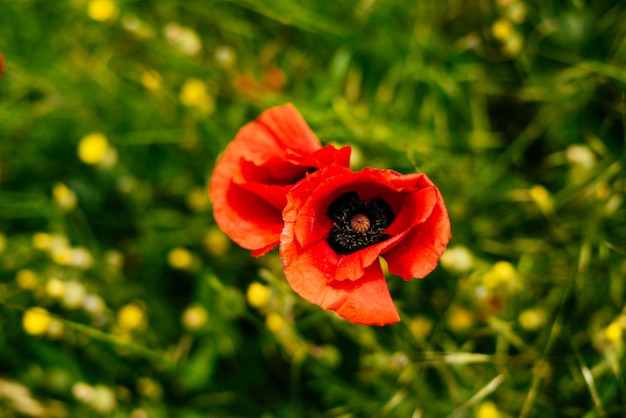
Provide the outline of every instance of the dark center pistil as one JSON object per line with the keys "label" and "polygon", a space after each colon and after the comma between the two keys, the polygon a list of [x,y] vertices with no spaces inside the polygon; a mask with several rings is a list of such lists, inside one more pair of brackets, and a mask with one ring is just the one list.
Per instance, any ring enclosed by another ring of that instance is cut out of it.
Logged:
{"label": "dark center pistil", "polygon": [[390,237],[382,232],[393,222],[394,216],[392,208],[382,198],[377,198],[367,201],[360,198],[356,192],[349,192],[341,195],[332,202],[327,209],[327,215],[333,222],[334,226],[327,237],[327,241],[331,248],[338,254],[350,254],[385,240]]}
{"label": "dark center pistil", "polygon": [[351,228],[356,231],[362,233],[366,233],[369,229],[371,224],[369,219],[365,214],[358,213],[351,218],[350,224]]}

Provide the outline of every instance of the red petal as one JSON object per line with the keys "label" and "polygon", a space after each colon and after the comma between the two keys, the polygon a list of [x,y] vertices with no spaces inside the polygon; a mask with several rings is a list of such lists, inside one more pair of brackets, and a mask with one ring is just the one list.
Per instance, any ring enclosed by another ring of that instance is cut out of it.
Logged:
{"label": "red petal", "polygon": [[321,148],[320,142],[311,130],[300,114],[292,104],[286,104],[286,105],[275,107],[266,111],[253,123],[257,126],[264,128],[273,135],[276,140],[285,148],[301,151],[304,153],[311,153]]}
{"label": "red petal", "polygon": [[[283,186],[264,184],[253,182],[248,182],[237,186],[248,191],[259,199],[263,200],[268,204],[272,206],[280,213],[286,204],[286,194],[290,189],[291,185]],[[234,209],[238,211],[242,210],[246,211],[255,202],[250,201],[248,202],[243,202],[244,207]]]}
{"label": "red petal", "polygon": [[323,148],[316,151],[310,155],[310,159],[314,162],[313,167],[323,167],[335,164],[344,167],[349,167],[350,161],[351,147],[348,146],[338,149],[331,145],[328,145]]}
{"label": "red petal", "polygon": [[[244,188],[238,186],[233,180],[244,182],[251,174],[252,170],[249,163],[242,166],[242,159],[259,165],[300,152],[307,154],[321,149],[321,145],[294,107],[289,104],[265,111],[257,120],[242,127],[235,138],[229,145],[216,165],[210,184],[210,195],[214,208],[214,218],[219,227],[243,248],[253,250],[255,254],[264,252],[278,243],[282,224],[281,212],[287,200],[275,186],[268,189],[249,185]],[[257,182],[269,180],[256,171]],[[249,172],[242,173],[242,167]],[[271,171],[266,176],[274,175]]]}
{"label": "red petal", "polygon": [[244,248],[252,250],[258,250],[270,245],[272,247],[278,244],[280,232],[282,228],[282,221],[279,210],[272,206],[265,200],[233,183],[224,194],[213,193],[212,197],[214,208],[214,218],[219,227],[239,245]]}
{"label": "red petal", "polygon": [[316,258],[309,252],[302,252],[297,243],[293,239],[293,222],[285,225],[282,235],[281,250],[281,257],[284,262],[284,269],[286,278],[293,290],[305,299],[325,309],[334,310],[341,316],[354,323],[366,325],[382,325],[394,323],[400,320],[390,295],[379,263],[375,263],[366,269],[362,277],[354,281],[331,281],[322,271],[315,267],[318,262],[325,262]]}
{"label": "red petal", "polygon": [[422,222],[429,217],[437,202],[437,189],[433,187],[430,187],[410,193],[396,193],[381,197],[394,209],[395,218],[393,222],[385,231],[385,233],[392,235],[407,231],[414,226]]}
{"label": "red petal", "polygon": [[424,222],[412,228],[405,238],[391,250],[382,255],[388,263],[389,271],[408,280],[414,277],[423,278],[436,267],[439,259],[443,253],[451,236],[449,218],[441,194],[437,190],[437,202],[430,215]]}

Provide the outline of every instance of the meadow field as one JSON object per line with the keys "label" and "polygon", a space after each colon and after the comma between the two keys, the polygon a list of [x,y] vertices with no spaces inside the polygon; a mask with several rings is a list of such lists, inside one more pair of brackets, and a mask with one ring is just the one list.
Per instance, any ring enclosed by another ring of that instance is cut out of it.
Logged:
{"label": "meadow field", "polygon": [[[626,3],[613,0],[353,0],[200,0],[174,1],[100,0],[0,0],[0,417],[86,417],[437,418],[626,417],[625,339],[626,335]],[[258,258],[236,244],[215,224],[208,186],[216,161],[241,128],[268,108],[292,102],[323,145],[352,146],[351,168],[392,169],[404,174],[425,173],[437,185],[449,213],[452,238],[436,269],[425,278],[407,281],[387,272],[387,283],[402,321],[385,327],[356,325],[299,297],[288,284],[277,248]]]}

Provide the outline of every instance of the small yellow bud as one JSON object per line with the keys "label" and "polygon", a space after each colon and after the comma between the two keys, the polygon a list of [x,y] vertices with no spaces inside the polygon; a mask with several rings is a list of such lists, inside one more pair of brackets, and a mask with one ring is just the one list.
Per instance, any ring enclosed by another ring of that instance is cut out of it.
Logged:
{"label": "small yellow bud", "polygon": [[58,339],[62,337],[64,329],[64,325],[62,321],[56,318],[52,318],[52,319],[48,328],[47,332],[47,336],[52,339]]}
{"label": "small yellow bud", "polygon": [[227,252],[231,245],[231,241],[225,233],[216,227],[212,227],[208,229],[204,238],[204,244],[207,252],[212,255],[217,256],[222,256]]}
{"label": "small yellow bud", "polygon": [[519,24],[523,23],[525,21],[527,13],[527,8],[524,2],[519,1],[513,3],[506,9],[506,13],[508,16],[514,23]]}
{"label": "small yellow bud", "polygon": [[203,188],[195,188],[188,194],[186,199],[188,207],[195,212],[200,212],[204,210],[209,207],[210,201],[209,196],[207,190]]}
{"label": "small yellow bud", "polygon": [[2,233],[0,231],[0,254],[4,252],[6,250],[7,244],[7,240],[6,236]]}
{"label": "small yellow bud", "polygon": [[90,406],[97,412],[101,414],[108,414],[112,412],[116,409],[117,403],[113,390],[106,386],[102,385],[95,385],[94,388],[94,392],[92,401],[90,402]]}
{"label": "small yellow bud", "polygon": [[77,198],[75,192],[70,189],[64,184],[60,182],[56,182],[53,186],[52,193],[54,199],[60,207],[66,211],[70,211],[76,207],[77,202]]}
{"label": "small yellow bud", "polygon": [[149,90],[154,91],[160,90],[162,87],[162,78],[160,74],[154,70],[148,69],[150,70],[144,70],[141,75],[141,82],[144,87]]}
{"label": "small yellow bud", "polygon": [[539,308],[530,308],[532,309],[527,309],[521,312],[519,316],[519,322],[521,327],[526,330],[532,331],[538,329],[545,324],[546,320],[546,314],[544,310]]}
{"label": "small yellow bud", "polygon": [[38,250],[45,251],[50,249],[52,244],[52,237],[49,233],[39,232],[33,235],[32,242],[34,247]]}
{"label": "small yellow bud", "polygon": [[107,266],[111,268],[116,270],[121,269],[124,263],[124,254],[117,250],[107,250],[104,255],[104,259]]}
{"label": "small yellow bud", "polygon": [[216,48],[214,52],[215,62],[216,60],[217,65],[223,68],[229,68],[233,67],[236,62],[237,58],[236,52],[230,46],[222,45]]}
{"label": "small yellow bud", "polygon": [[492,33],[495,38],[501,41],[506,41],[512,34],[514,30],[512,25],[510,21],[505,19],[498,19],[492,26]]}
{"label": "small yellow bud", "polygon": [[24,289],[32,289],[36,287],[39,281],[37,275],[32,271],[28,269],[20,269],[16,274],[15,280],[16,280],[18,286]]}
{"label": "small yellow bud", "polygon": [[422,340],[426,339],[432,330],[433,326],[433,322],[425,317],[423,316],[419,316],[409,321],[409,328],[417,340]]}
{"label": "small yellow bud", "polygon": [[249,303],[252,307],[259,308],[265,306],[268,302],[271,296],[271,289],[257,282],[253,282],[248,288],[246,296]]}
{"label": "small yellow bud", "polygon": [[192,29],[179,25],[176,23],[167,23],[164,29],[164,35],[167,42],[183,54],[190,56],[197,54],[202,48],[202,43],[198,34]]}
{"label": "small yellow bud", "polygon": [[531,198],[537,205],[542,212],[547,213],[552,213],[554,210],[554,205],[550,194],[546,188],[540,185],[535,185],[529,190],[529,194]]}
{"label": "small yellow bud", "polygon": [[180,99],[183,104],[188,107],[193,107],[198,109],[204,113],[209,114],[213,112],[215,108],[215,104],[213,96],[208,92],[206,84],[200,80],[191,78],[187,80],[182,87],[180,95]]}
{"label": "small yellow bud", "polygon": [[474,316],[472,312],[465,308],[458,306],[453,306],[450,310],[448,317],[448,324],[451,329],[456,332],[461,332],[466,330],[471,327],[474,323]]}
{"label": "small yellow bud", "polygon": [[48,330],[52,321],[50,314],[46,309],[39,307],[34,307],[27,310],[24,314],[22,320],[22,324],[25,332],[31,335],[41,335],[45,334]]}
{"label": "small yellow bud", "polygon": [[443,254],[440,260],[442,267],[443,267],[449,270],[462,273],[470,271],[474,265],[474,258],[471,252],[465,246],[455,246],[447,249]]}
{"label": "small yellow bud", "polygon": [[517,276],[515,268],[512,264],[506,261],[499,261],[494,264],[490,271],[486,272],[483,276],[482,281],[484,286],[488,289],[492,289],[500,285],[509,284],[515,280]]}
{"label": "small yellow bud", "polygon": [[208,320],[208,314],[205,308],[200,305],[194,304],[187,307],[183,313],[181,320],[182,323],[185,328],[190,331],[196,331],[202,328],[207,324]]}
{"label": "small yellow bud", "polygon": [[499,418],[502,416],[494,403],[490,402],[484,402],[479,405],[475,418]]}
{"label": "small yellow bud", "polygon": [[266,318],[266,325],[271,332],[277,333],[284,329],[287,325],[285,320],[280,314],[276,313],[270,313]]}
{"label": "small yellow bud", "polygon": [[167,256],[167,260],[169,265],[173,268],[183,270],[188,269],[192,266],[194,261],[194,257],[192,253],[188,250],[184,248],[180,247],[176,247],[169,252]]}
{"label": "small yellow bud", "polygon": [[130,330],[142,328],[145,326],[145,314],[144,309],[135,303],[131,303],[122,307],[118,312],[117,319],[118,317],[118,323],[122,329]]}
{"label": "small yellow bud", "polygon": [[71,248],[67,247],[60,247],[58,248],[54,248],[51,255],[54,262],[61,265],[71,265],[72,253]]}
{"label": "small yellow bud", "polygon": [[46,294],[51,297],[56,299],[60,299],[64,296],[66,289],[65,283],[56,277],[52,277],[47,281],[46,286]]}
{"label": "small yellow bud", "polygon": [[523,38],[518,32],[514,31],[511,36],[504,41],[503,50],[507,55],[511,56],[515,56],[522,50],[523,46]]}
{"label": "small yellow bud", "polygon": [[621,340],[622,338],[623,333],[623,329],[620,323],[618,322],[613,322],[605,329],[604,334],[606,339],[611,342],[616,342]]}
{"label": "small yellow bud", "polygon": [[143,377],[138,379],[137,384],[137,389],[140,394],[145,397],[150,399],[157,400],[161,398],[163,393],[163,390],[160,384],[156,381],[149,378]]}
{"label": "small yellow bud", "polygon": [[116,4],[110,0],[91,0],[87,6],[87,13],[90,18],[94,20],[102,22],[110,20],[114,20],[118,15],[119,11]]}
{"label": "small yellow bud", "polygon": [[65,283],[65,291],[63,295],[62,303],[66,308],[71,309],[76,309],[82,306],[87,295],[86,289],[84,285],[76,281],[69,281]]}
{"label": "small yellow bud", "polygon": [[89,313],[93,315],[98,315],[104,313],[106,309],[106,305],[103,299],[98,295],[92,294],[88,294],[83,301],[82,307]]}
{"label": "small yellow bud", "polygon": [[102,133],[94,132],[96,133],[91,133],[85,136],[80,140],[78,148],[78,156],[84,163],[94,165],[100,163],[104,158],[109,148],[109,144],[107,138]]}
{"label": "small yellow bud", "polygon": [[93,263],[93,257],[89,251],[85,248],[81,247],[76,247],[72,249],[72,265],[79,268],[83,269],[87,269],[91,267]]}
{"label": "small yellow bud", "polygon": [[71,390],[73,395],[75,399],[80,401],[84,403],[90,403],[94,396],[94,392],[93,387],[86,383],[82,382],[78,382],[73,385]]}

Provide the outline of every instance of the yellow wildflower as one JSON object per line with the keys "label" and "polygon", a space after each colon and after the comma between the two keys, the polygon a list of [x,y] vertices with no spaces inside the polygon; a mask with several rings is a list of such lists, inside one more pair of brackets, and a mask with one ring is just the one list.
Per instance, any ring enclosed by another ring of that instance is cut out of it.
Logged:
{"label": "yellow wildflower", "polygon": [[84,285],[76,281],[70,281],[65,284],[65,291],[63,295],[62,303],[66,308],[71,309],[76,309],[82,306],[87,295],[86,289]]}
{"label": "yellow wildflower", "polygon": [[102,385],[95,385],[94,388],[93,397],[90,403],[90,405],[93,409],[101,414],[108,414],[115,410],[117,405],[117,401],[114,393],[112,389],[106,386]]}
{"label": "yellow wildflower", "polygon": [[67,247],[54,248],[51,255],[54,262],[61,265],[70,265],[71,261],[72,253],[71,248]]}
{"label": "yellow wildflower", "polygon": [[162,87],[162,77],[158,72],[154,70],[149,69],[143,71],[141,75],[141,82],[144,87],[149,90],[154,91],[160,90]]}
{"label": "yellow wildflower", "polygon": [[56,182],[53,186],[52,192],[54,199],[61,208],[66,211],[70,211],[76,207],[77,202],[77,198],[75,192],[70,189],[64,184],[60,182]]}
{"label": "yellow wildflower", "polygon": [[409,328],[417,340],[424,340],[429,335],[432,330],[433,326],[433,322],[427,318],[423,316],[417,316],[409,322]]}
{"label": "yellow wildflower", "polygon": [[188,269],[192,266],[194,261],[194,257],[192,253],[188,250],[182,247],[176,247],[169,252],[167,256],[167,260],[169,265],[173,268],[183,270]]}
{"label": "yellow wildflower", "polygon": [[216,48],[214,52],[215,61],[219,67],[226,68],[232,68],[236,62],[237,58],[236,53],[232,47],[224,45],[221,45]]}
{"label": "yellow wildflower", "polygon": [[465,246],[455,246],[447,249],[443,254],[440,260],[442,267],[443,267],[449,270],[462,273],[470,271],[474,265],[474,258],[471,252]]}
{"label": "yellow wildflower", "polygon": [[20,269],[16,274],[15,280],[18,286],[24,289],[32,289],[36,287],[39,281],[38,277],[32,270],[26,269]]}
{"label": "yellow wildflower", "polygon": [[77,152],[80,159],[85,163],[94,165],[102,161],[109,148],[109,143],[106,137],[101,133],[95,132],[87,135],[82,138],[79,143]]}
{"label": "yellow wildflower", "polygon": [[215,104],[213,96],[208,91],[206,84],[199,79],[191,78],[186,81],[181,89],[180,98],[181,102],[186,106],[195,108],[206,114],[211,114],[215,108]]}
{"label": "yellow wildflower", "polygon": [[510,56],[516,56],[521,50],[523,46],[523,39],[521,35],[515,30],[512,35],[507,38],[504,42],[503,51]]}
{"label": "yellow wildflower", "polygon": [[276,313],[270,313],[266,318],[266,325],[271,332],[277,333],[284,329],[287,325],[285,320],[280,314]]}
{"label": "yellow wildflower", "polygon": [[187,195],[186,200],[188,207],[195,212],[200,212],[204,210],[209,206],[210,202],[209,196],[207,190],[203,188],[195,188]]}
{"label": "yellow wildflower", "polygon": [[541,211],[547,214],[554,212],[554,205],[550,194],[546,188],[541,185],[534,185],[529,191],[530,198],[534,201]]}
{"label": "yellow wildflower", "polygon": [[33,335],[41,335],[45,334],[48,330],[52,321],[50,314],[46,309],[39,307],[34,307],[27,310],[24,314],[22,320],[22,325],[26,333]]}
{"label": "yellow wildflower", "polygon": [[93,387],[88,384],[84,382],[78,382],[73,385],[71,390],[74,398],[84,403],[90,403],[94,396],[94,392]]}
{"label": "yellow wildflower", "polygon": [[612,322],[604,331],[605,338],[609,341],[612,342],[616,342],[621,340],[622,338],[623,333],[623,329],[620,323],[618,322]]}
{"label": "yellow wildflower", "polygon": [[505,19],[498,19],[492,26],[492,33],[495,38],[501,41],[505,41],[510,38],[514,31],[513,26],[509,20]]}
{"label": "yellow wildflower", "polygon": [[248,301],[251,306],[258,308],[265,306],[268,302],[271,296],[271,290],[269,287],[265,286],[257,282],[253,282],[248,288],[246,295]]}
{"label": "yellow wildflower", "polygon": [[2,233],[0,231],[0,254],[4,252],[6,250],[7,244],[7,240],[6,236]]}
{"label": "yellow wildflower", "polygon": [[56,318],[52,318],[50,323],[48,327],[46,335],[50,338],[53,339],[58,339],[62,337],[64,329],[64,325],[62,321]]}
{"label": "yellow wildflower", "polygon": [[93,294],[88,294],[83,301],[82,307],[89,313],[93,315],[98,315],[104,313],[106,309],[106,305],[103,299],[99,295]]}
{"label": "yellow wildflower", "polygon": [[544,310],[540,308],[532,308],[524,310],[520,313],[519,318],[519,323],[522,328],[530,331],[538,329],[545,324],[546,320],[546,314]]}
{"label": "yellow wildflower", "polygon": [[506,13],[508,16],[514,23],[519,24],[523,23],[525,21],[527,13],[527,8],[525,4],[521,1],[514,2],[506,8]]}
{"label": "yellow wildflower", "polygon": [[455,306],[450,309],[447,322],[449,326],[453,331],[458,332],[465,331],[473,325],[474,321],[474,317],[473,313],[469,310],[465,308],[459,306]]}
{"label": "yellow wildflower", "polygon": [[121,308],[118,312],[117,317],[119,325],[124,329],[129,330],[137,329],[145,327],[145,321],[146,321],[144,309],[136,303],[129,303]]}
{"label": "yellow wildflower", "polygon": [[104,259],[107,266],[113,269],[118,270],[123,266],[124,262],[124,255],[120,251],[116,250],[107,250],[104,255]]}
{"label": "yellow wildflower", "polygon": [[217,256],[221,256],[225,254],[228,250],[231,244],[231,242],[227,235],[220,229],[216,227],[210,227],[206,233],[204,239],[204,244],[207,252],[212,255]]}
{"label": "yellow wildflower", "polygon": [[163,393],[163,390],[160,384],[156,381],[152,379],[146,377],[142,377],[137,380],[137,389],[140,394],[145,397],[150,399],[157,400],[161,398]]}
{"label": "yellow wildflower", "polygon": [[183,313],[181,320],[182,323],[185,328],[190,331],[196,331],[202,328],[207,324],[208,320],[208,314],[206,310],[202,305],[194,304],[187,307]]}
{"label": "yellow wildflower", "polygon": [[475,416],[477,418],[498,418],[502,417],[502,415],[493,402],[483,402],[479,406]]}
{"label": "yellow wildflower", "polygon": [[182,26],[176,23],[167,23],[164,29],[165,38],[167,42],[183,54],[191,56],[197,54],[202,48],[202,43],[200,37],[193,29]]}
{"label": "yellow wildflower", "polygon": [[47,281],[45,290],[47,295],[51,297],[56,299],[60,299],[64,296],[66,289],[65,282],[55,277],[52,277]]}
{"label": "yellow wildflower", "polygon": [[33,235],[32,242],[34,247],[39,250],[43,251],[50,250],[52,242],[52,237],[49,233],[39,232]]}
{"label": "yellow wildflower", "polygon": [[106,21],[113,20],[118,16],[119,12],[118,8],[115,2],[111,0],[90,0],[87,6],[87,13],[90,18],[94,20],[102,22]]}

